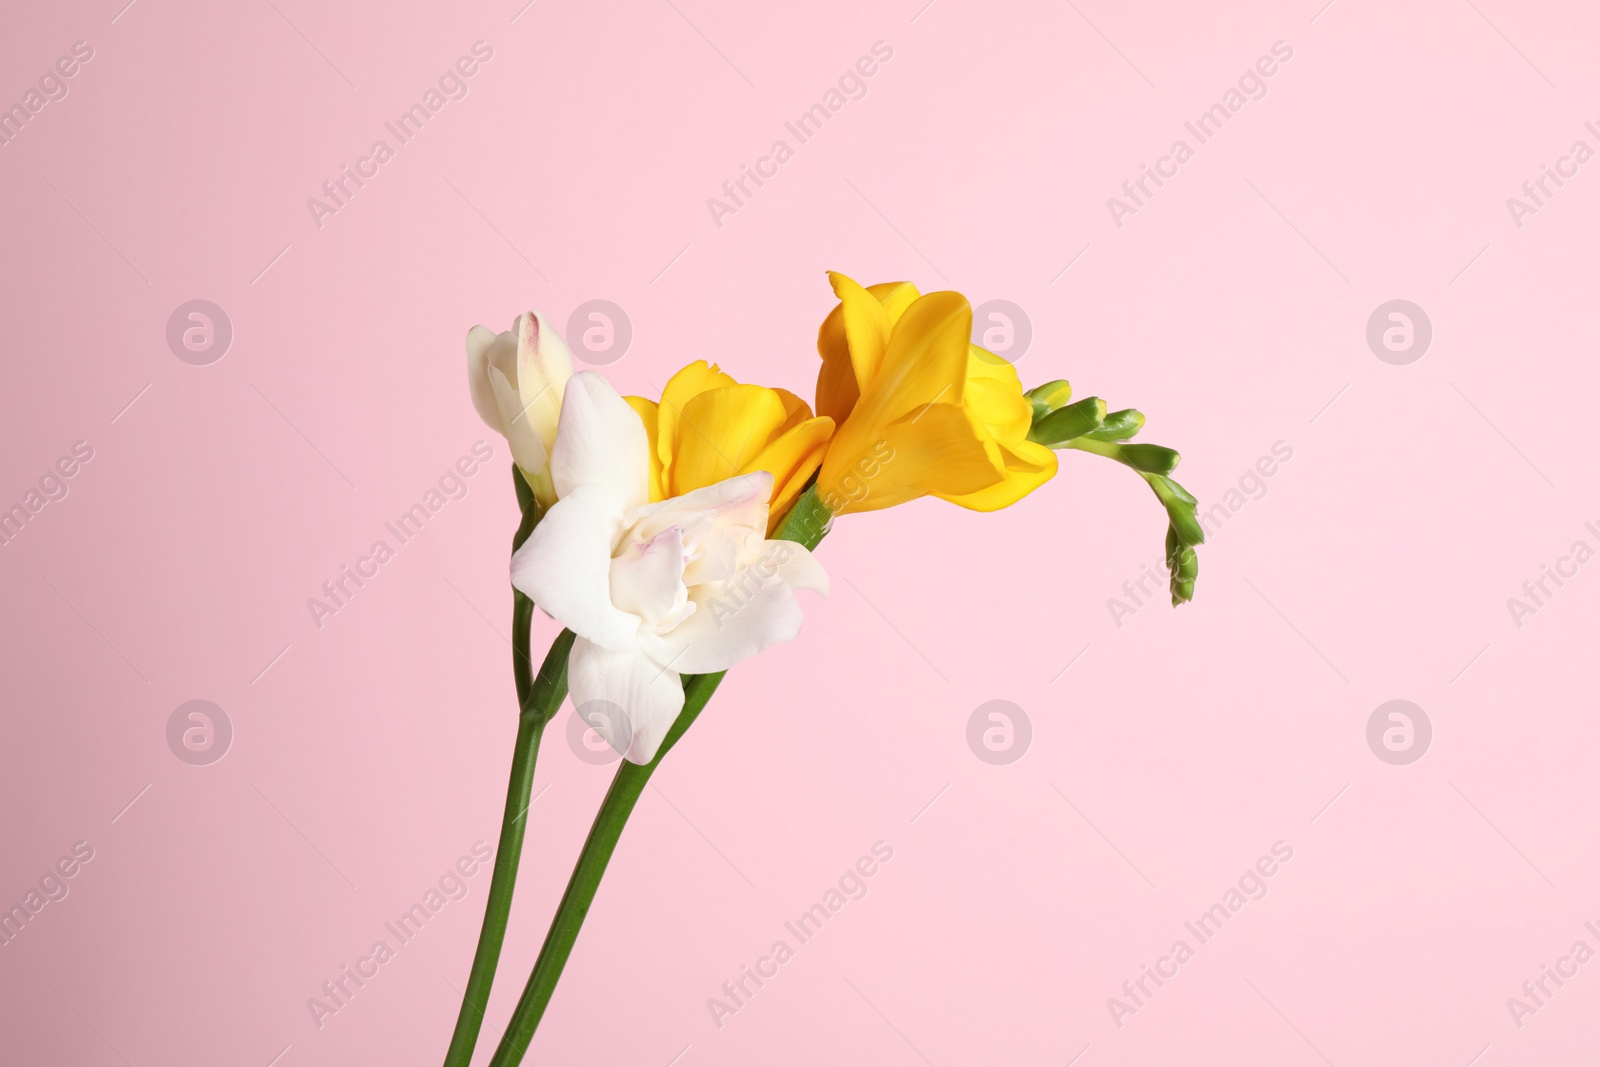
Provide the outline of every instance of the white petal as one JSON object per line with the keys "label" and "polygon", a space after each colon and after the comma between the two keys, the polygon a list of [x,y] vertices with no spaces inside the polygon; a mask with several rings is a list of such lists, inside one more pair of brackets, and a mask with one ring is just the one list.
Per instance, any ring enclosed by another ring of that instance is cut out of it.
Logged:
{"label": "white petal", "polygon": [[649,458],[647,434],[640,418],[599,372],[587,371],[575,375],[566,383],[560,421],[551,457],[551,473],[558,496],[565,497],[582,485],[603,486],[616,496],[625,511],[648,501]]}
{"label": "white petal", "polygon": [[623,554],[612,559],[610,566],[610,584],[612,601],[620,609],[640,616],[647,625],[660,623],[685,606],[688,593],[683,581],[684,555],[682,531],[674,526],[649,541],[630,544]]}
{"label": "white petal", "polygon": [[519,317],[517,328],[516,369],[518,386],[525,415],[534,432],[548,447],[556,435],[565,387],[574,372],[571,352],[561,337],[537,311],[530,311]]}
{"label": "white petal", "polygon": [[[585,718],[612,746],[633,763],[648,764],[655,756],[664,737],[683,708],[684,696],[678,672],[663,668],[639,651],[610,651],[581,638],[575,642],[569,661],[569,688],[575,706]],[[627,726],[607,725],[606,719],[618,719],[617,709]]]}
{"label": "white petal", "polygon": [[469,384],[473,404],[484,423],[499,433],[505,435],[505,423],[490,379],[491,351],[502,338],[510,340],[510,333],[497,335],[492,331],[480,325],[474,327],[466,337],[466,347],[468,358]]}
{"label": "white petal", "polygon": [[788,540],[774,539],[763,542],[760,558],[767,567],[776,567],[779,579],[793,590],[806,589],[827,596],[829,592],[829,579],[822,566],[805,546]]}
{"label": "white petal", "polygon": [[580,487],[554,504],[511,560],[511,582],[546,612],[585,639],[613,649],[636,648],[640,617],[620,610],[612,604],[610,585],[611,549],[621,531],[620,508],[603,488]]}
{"label": "white petal", "polygon": [[637,520],[647,519],[657,529],[703,514],[710,514],[728,523],[766,531],[773,476],[768,471],[757,471],[747,474],[739,475],[668,500],[647,504],[637,508],[629,518]]}
{"label": "white petal", "polygon": [[642,506],[628,516],[635,537],[648,538],[673,525],[683,528],[687,562],[683,578],[689,586],[731,578],[737,572],[741,559],[753,559],[766,533],[772,478],[770,473],[763,471],[740,475],[672,499]]}
{"label": "white petal", "polygon": [[683,674],[711,673],[728,669],[772,645],[792,640],[800,630],[803,613],[790,588],[775,574],[764,578],[755,570],[746,570],[732,580],[695,587],[689,592],[698,609],[672,631],[660,635],[640,634],[641,647]]}
{"label": "white petal", "polygon": [[507,439],[514,461],[526,472],[536,475],[544,472],[547,467],[548,454],[545,445],[537,435],[519,407],[520,401],[516,390],[499,368],[491,365],[487,373],[501,416],[501,431]]}

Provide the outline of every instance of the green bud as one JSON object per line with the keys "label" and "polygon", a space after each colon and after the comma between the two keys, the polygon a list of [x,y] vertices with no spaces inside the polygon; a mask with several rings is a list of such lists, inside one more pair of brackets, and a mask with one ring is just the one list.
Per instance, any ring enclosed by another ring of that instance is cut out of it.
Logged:
{"label": "green bud", "polygon": [[1105,402],[1097,397],[1091,397],[1049,412],[1041,417],[1036,416],[1027,439],[1053,448],[1059,447],[1098,428],[1105,416]]}
{"label": "green bud", "polygon": [[1070,382],[1064,379],[1059,379],[1044,384],[1027,391],[1025,395],[1033,406],[1033,415],[1035,422],[1044,415],[1058,409],[1068,403],[1071,397],[1072,391]]}
{"label": "green bud", "polygon": [[1167,556],[1170,578],[1169,586],[1173,605],[1177,606],[1192,599],[1198,571],[1198,558],[1193,546],[1184,544],[1176,529],[1169,526],[1166,540]]}
{"label": "green bud", "polygon": [[1205,542],[1205,533],[1197,515],[1197,500],[1175,481],[1165,476],[1158,475],[1149,477],[1152,486],[1168,514],[1172,529],[1185,545],[1194,546]]}
{"label": "green bud", "polygon": [[1163,446],[1148,444],[1128,444],[1120,447],[1123,462],[1142,472],[1163,475],[1170,474],[1178,465],[1180,456],[1177,451]]}
{"label": "green bud", "polygon": [[1097,440],[1113,442],[1125,441],[1135,436],[1144,425],[1145,419],[1142,413],[1134,409],[1123,409],[1106,415],[1100,428],[1085,435]]}

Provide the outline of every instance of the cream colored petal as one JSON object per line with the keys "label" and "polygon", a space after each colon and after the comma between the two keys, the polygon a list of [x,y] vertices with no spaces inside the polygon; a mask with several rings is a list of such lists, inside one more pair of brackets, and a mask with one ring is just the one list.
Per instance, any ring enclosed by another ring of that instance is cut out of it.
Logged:
{"label": "cream colored petal", "polygon": [[678,671],[665,668],[641,652],[609,650],[580,639],[575,643],[569,659],[569,688],[575,708],[598,733],[631,762],[644,765],[654,759],[664,738],[683,708],[684,695]]}
{"label": "cream colored petal", "polygon": [[566,494],[544,515],[522,547],[511,557],[511,583],[558,621],[582,637],[611,649],[636,648],[640,617],[615,607],[610,590],[612,548],[622,531],[621,512],[614,497],[602,486],[584,486]]}
{"label": "cream colored petal", "polygon": [[566,343],[537,311],[529,311],[520,316],[517,325],[517,384],[525,417],[541,440],[548,446],[555,438],[566,383],[573,375],[573,359]]}
{"label": "cream colored petal", "polygon": [[488,369],[488,376],[503,427],[501,431],[507,439],[514,461],[529,475],[540,475],[548,469],[548,454],[545,444],[533,430],[527,419],[523,418],[519,398],[515,389],[498,367],[491,365]]}
{"label": "cream colored petal", "polygon": [[648,502],[650,465],[646,429],[637,414],[599,372],[587,371],[573,376],[567,384],[559,429],[551,454],[551,472],[557,494],[564,498],[581,486],[602,486],[615,496],[624,511]]}
{"label": "cream colored petal", "polygon": [[490,377],[490,352],[497,340],[497,335],[492,331],[480,325],[472,328],[467,335],[466,344],[470,393],[474,406],[484,423],[501,435],[505,436],[505,428],[500,409]]}

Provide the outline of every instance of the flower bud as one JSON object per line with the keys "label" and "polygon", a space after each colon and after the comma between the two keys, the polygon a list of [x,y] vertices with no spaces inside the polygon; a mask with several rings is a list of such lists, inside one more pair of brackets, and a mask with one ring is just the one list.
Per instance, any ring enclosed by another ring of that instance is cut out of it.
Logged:
{"label": "flower bud", "polygon": [[1092,397],[1050,411],[1042,416],[1036,414],[1028,439],[1051,448],[1062,447],[1075,438],[1083,436],[1100,427],[1106,415],[1105,401],[1097,397]]}
{"label": "flower bud", "polygon": [[1134,409],[1123,409],[1106,415],[1100,428],[1085,435],[1097,440],[1112,442],[1125,441],[1135,436],[1143,427],[1145,419],[1142,413]]}
{"label": "flower bud", "polygon": [[1070,382],[1064,379],[1058,379],[1044,384],[1027,391],[1025,395],[1033,407],[1035,421],[1047,414],[1062,407],[1070,401],[1072,390]]}
{"label": "flower bud", "polygon": [[470,388],[474,405],[484,423],[507,439],[513,457],[542,505],[547,507],[556,499],[548,472],[549,451],[555,437],[565,385],[573,372],[572,356],[565,342],[537,311],[521,314],[510,330],[497,334],[479,325],[470,330],[466,341]]}

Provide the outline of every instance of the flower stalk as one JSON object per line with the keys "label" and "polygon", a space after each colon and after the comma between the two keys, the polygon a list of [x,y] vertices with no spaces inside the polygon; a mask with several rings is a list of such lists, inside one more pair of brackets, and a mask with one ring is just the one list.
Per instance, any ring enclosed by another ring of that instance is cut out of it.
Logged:
{"label": "flower stalk", "polygon": [[[523,592],[515,591],[513,618],[513,665],[519,708],[519,719],[501,829],[488,895],[485,915],[458,1018],[444,1063],[445,1067],[468,1067],[478,1038],[506,932],[526,830],[526,817],[543,729],[565,698],[567,687],[567,661],[575,635],[565,630],[557,637],[536,676],[533,671],[529,646],[534,604]],[[541,511],[520,470],[513,466],[513,476],[523,516],[513,540],[513,551],[522,545],[540,519]]]}

